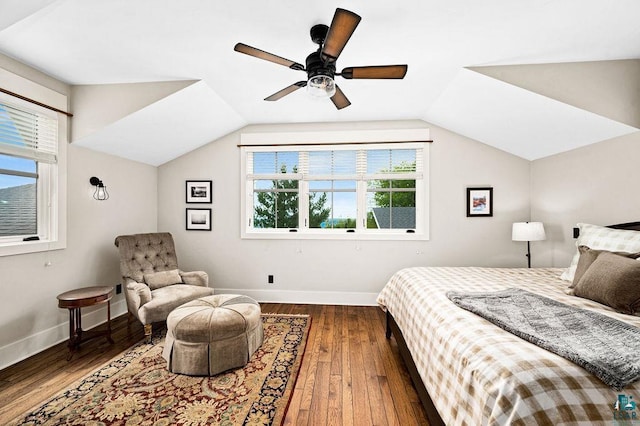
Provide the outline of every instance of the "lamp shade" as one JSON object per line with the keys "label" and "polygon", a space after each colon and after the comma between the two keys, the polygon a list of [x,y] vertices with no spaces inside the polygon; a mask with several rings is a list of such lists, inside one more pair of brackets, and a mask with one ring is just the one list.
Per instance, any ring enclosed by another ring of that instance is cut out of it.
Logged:
{"label": "lamp shade", "polygon": [[332,97],[336,92],[336,86],[334,81],[331,76],[325,75],[316,75],[308,79],[307,86],[307,92],[313,96],[323,98]]}
{"label": "lamp shade", "polygon": [[545,240],[546,238],[544,227],[542,222],[520,222],[516,223],[513,223],[512,232],[512,241],[536,241]]}

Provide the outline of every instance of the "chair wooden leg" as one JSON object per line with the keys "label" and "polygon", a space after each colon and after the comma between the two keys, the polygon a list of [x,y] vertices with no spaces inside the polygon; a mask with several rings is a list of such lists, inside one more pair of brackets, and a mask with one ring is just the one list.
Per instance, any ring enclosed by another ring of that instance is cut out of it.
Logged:
{"label": "chair wooden leg", "polygon": [[144,327],[145,337],[148,343],[151,343],[152,339],[152,324],[145,324]]}
{"label": "chair wooden leg", "polygon": [[132,323],[135,318],[133,314],[132,313],[128,311],[127,314],[127,335],[130,336],[131,336],[132,333],[131,326]]}

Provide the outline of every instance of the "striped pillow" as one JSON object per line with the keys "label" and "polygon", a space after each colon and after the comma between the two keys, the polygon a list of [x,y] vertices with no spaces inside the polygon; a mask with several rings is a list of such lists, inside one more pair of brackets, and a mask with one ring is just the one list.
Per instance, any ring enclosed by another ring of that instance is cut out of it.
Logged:
{"label": "striped pillow", "polygon": [[[613,229],[601,226],[581,223],[578,223],[579,233],[579,237],[576,242],[576,247],[583,245],[590,247],[591,249],[634,253],[640,251],[640,231],[625,230]],[[570,265],[563,273],[560,278],[567,281],[573,282],[574,277],[580,254],[577,248]]]}

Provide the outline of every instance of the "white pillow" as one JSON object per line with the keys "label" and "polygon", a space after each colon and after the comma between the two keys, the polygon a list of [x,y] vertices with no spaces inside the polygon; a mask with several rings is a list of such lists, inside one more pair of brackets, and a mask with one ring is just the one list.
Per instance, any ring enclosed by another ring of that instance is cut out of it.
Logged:
{"label": "white pillow", "polygon": [[579,236],[576,241],[576,251],[570,265],[563,273],[560,278],[567,281],[573,281],[580,254],[577,247],[581,245],[587,246],[591,249],[633,253],[640,251],[640,231],[614,229],[596,225],[578,223],[579,232]]}

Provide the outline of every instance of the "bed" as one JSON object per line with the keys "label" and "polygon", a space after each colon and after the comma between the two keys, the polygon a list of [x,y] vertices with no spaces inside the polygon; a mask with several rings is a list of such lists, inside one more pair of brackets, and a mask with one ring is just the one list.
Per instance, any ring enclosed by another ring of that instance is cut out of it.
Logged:
{"label": "bed", "polygon": [[[544,268],[415,267],[401,270],[393,275],[378,296],[378,303],[387,314],[387,337],[394,335],[431,425],[580,424],[599,422],[610,423],[615,419],[634,418],[640,410],[614,410],[614,404],[622,398],[640,399],[640,381],[616,391],[581,367],[564,358],[523,340],[468,311],[455,306],[445,294],[450,291],[487,292],[516,287],[553,299],[565,304],[600,313],[640,328],[640,316],[622,314],[604,304],[566,293],[571,282],[561,279],[568,269]],[[582,233],[576,245],[588,244],[602,250],[618,251],[619,244],[602,235],[601,227],[594,226],[601,234]],[[618,229],[640,230],[640,223],[617,225]],[[574,271],[579,257],[577,253],[570,268]],[[640,232],[634,232],[637,236],[637,246],[640,253]],[[620,251],[632,251],[633,245]]]}

